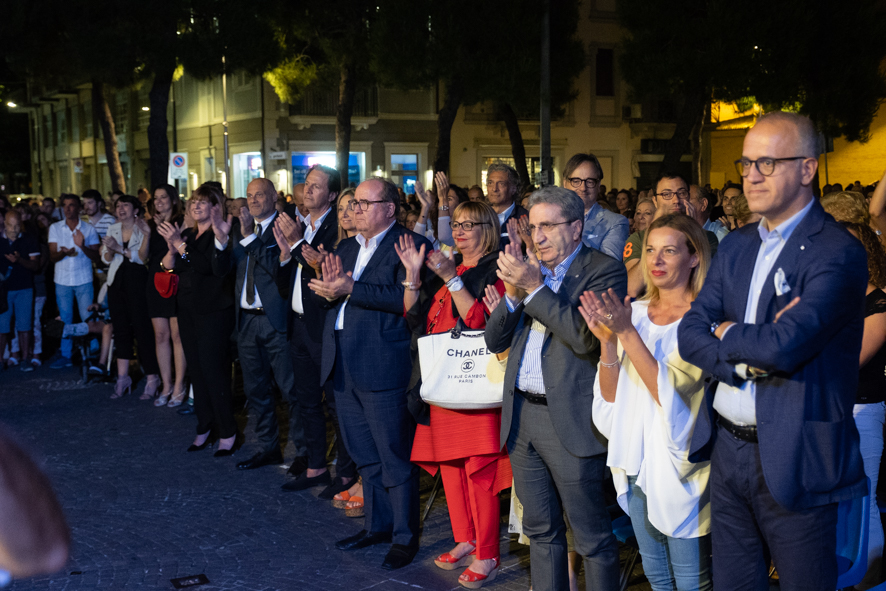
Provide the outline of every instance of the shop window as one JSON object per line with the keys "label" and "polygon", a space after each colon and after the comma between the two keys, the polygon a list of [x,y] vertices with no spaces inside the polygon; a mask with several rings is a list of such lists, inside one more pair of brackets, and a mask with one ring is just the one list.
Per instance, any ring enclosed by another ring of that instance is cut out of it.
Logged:
{"label": "shop window", "polygon": [[254,179],[264,177],[264,172],[261,154],[260,152],[247,152],[233,155],[233,170],[232,198],[246,197],[247,189],[248,184]]}
{"label": "shop window", "polygon": [[[336,153],[331,151],[318,151],[314,152],[292,152],[292,185],[304,183],[308,172],[311,167],[318,164],[332,168],[336,168]],[[365,152],[350,152],[349,156],[348,171],[348,179],[342,183],[343,188],[350,186],[356,187],[365,177]]]}
{"label": "shop window", "polygon": [[391,179],[394,184],[403,189],[404,193],[410,194],[415,192],[415,183],[418,178],[418,154],[392,154],[390,163],[391,173]]}

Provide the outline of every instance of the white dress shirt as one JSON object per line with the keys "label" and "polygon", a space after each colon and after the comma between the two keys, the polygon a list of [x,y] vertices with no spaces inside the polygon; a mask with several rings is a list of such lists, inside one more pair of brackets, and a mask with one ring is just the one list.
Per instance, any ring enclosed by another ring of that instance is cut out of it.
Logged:
{"label": "white dress shirt", "polygon": [[[298,245],[304,242],[310,243],[323,223],[325,219],[332,209],[328,208],[317,220],[315,224],[316,228],[312,227],[312,217],[310,213],[305,217],[304,221],[306,225],[303,238],[290,247],[290,252],[294,251]],[[293,289],[291,304],[293,310],[299,314],[304,314],[304,307],[302,298],[301,281],[301,276],[303,267],[301,263],[298,263]],[[290,258],[288,262],[294,260]]]}
{"label": "white dress shirt", "polygon": [[[257,287],[254,286],[255,294],[255,298],[253,304],[248,304],[246,298],[246,286],[248,279],[247,274],[244,272],[244,282],[241,290],[240,309],[258,309],[263,307]],[[269,230],[269,227],[276,217],[277,213],[276,210],[264,220],[258,223],[261,228],[262,235]],[[257,239],[256,233],[254,232],[242,238],[239,242],[244,248]],[[223,245],[215,237],[215,245],[218,250],[224,250],[227,244]]]}
{"label": "white dress shirt", "polygon": [[[749,290],[744,323],[749,324],[756,323],[757,309],[764,284],[768,279],[778,257],[792,233],[813,206],[812,199],[802,210],[772,230],[768,230],[762,219],[757,228],[762,241],[758,251]],[[728,421],[735,424],[752,426],[757,424],[755,408],[756,388],[754,380],[746,380],[739,389],[720,382],[715,393],[714,409]],[[746,365],[742,364],[736,370],[739,375],[745,376]],[[728,327],[721,337],[725,340],[729,331]]]}
{"label": "white dress shirt", "polygon": [[76,230],[80,230],[84,239],[84,246],[91,246],[99,244],[99,238],[93,226],[87,222],[79,220],[73,231],[68,226],[66,220],[62,220],[51,225],[49,230],[48,243],[57,243],[57,247],[73,248],[77,250],[77,256],[66,256],[55,263],[54,274],[54,282],[59,285],[68,286],[77,286],[92,283],[92,262],[89,258],[73,241],[73,235]]}
{"label": "white dress shirt", "polygon": [[[361,234],[357,234],[356,239],[360,246],[352,277],[355,282],[359,280],[364,270],[380,243],[396,222],[395,219],[385,230],[368,240]],[[341,305],[338,312],[335,325],[335,330],[342,330],[344,327],[344,314],[346,306],[350,296],[349,295]]]}

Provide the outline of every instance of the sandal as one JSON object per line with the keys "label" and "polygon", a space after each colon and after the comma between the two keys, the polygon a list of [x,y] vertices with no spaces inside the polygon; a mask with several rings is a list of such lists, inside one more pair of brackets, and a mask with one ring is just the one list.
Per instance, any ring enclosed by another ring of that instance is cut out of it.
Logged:
{"label": "sandal", "polygon": [[461,586],[471,589],[479,589],[487,583],[491,583],[497,577],[499,566],[499,558],[494,558],[494,565],[492,569],[486,576],[473,571],[468,568],[459,577],[458,581]]}
{"label": "sandal", "polygon": [[364,498],[361,496],[351,496],[349,501],[346,503],[345,514],[348,517],[355,518],[364,517]]}
{"label": "sandal", "polygon": [[335,495],[332,500],[332,507],[340,509],[346,509],[347,504],[349,500],[353,498],[347,490],[342,492]]}
{"label": "sandal", "polygon": [[186,396],[187,396],[188,390],[189,389],[185,388],[179,393],[174,393],[171,398],[167,403],[167,407],[174,408],[182,405]]}
{"label": "sandal", "polygon": [[160,407],[165,406],[172,395],[172,391],[168,393],[165,393],[160,395],[154,402],[154,407]]}
{"label": "sandal", "polygon": [[436,566],[444,570],[455,570],[463,566],[468,565],[473,561],[473,558],[476,554],[476,546],[469,552],[458,559],[449,552],[439,555],[434,561]]}
{"label": "sandal", "polygon": [[159,377],[154,376],[153,380],[149,377],[147,380],[143,394],[138,399],[143,401],[152,399],[156,396],[160,386],[161,382]]}

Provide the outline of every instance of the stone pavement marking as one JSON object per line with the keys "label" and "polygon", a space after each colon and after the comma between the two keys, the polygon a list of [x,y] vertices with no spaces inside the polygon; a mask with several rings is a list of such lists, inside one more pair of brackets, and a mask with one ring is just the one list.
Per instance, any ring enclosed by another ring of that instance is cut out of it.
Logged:
{"label": "stone pavement marking", "polygon": [[[145,384],[141,382],[133,395],[111,401],[112,385],[80,385],[77,369],[51,370],[45,366],[27,375],[15,369],[0,372],[0,423],[10,429],[43,466],[52,480],[72,530],[72,554],[64,570],[54,575],[13,581],[9,590],[174,589],[169,579],[205,573],[211,584],[193,587],[197,591],[239,590],[397,591],[462,589],[456,580],[460,571],[442,571],[434,566],[433,558],[453,547],[451,531],[442,490],[424,525],[421,549],[414,563],[398,571],[388,572],[379,567],[389,546],[382,545],[351,553],[335,550],[333,542],[362,529],[363,519],[350,519],[328,502],[314,498],[320,489],[291,494],[279,489],[287,479],[284,466],[241,472],[233,467],[256,451],[251,422],[246,429],[246,445],[231,458],[213,458],[211,450],[186,454],[196,427],[196,419],[137,399]],[[513,541],[502,526],[502,570],[490,589],[521,591],[529,590],[528,548]],[[641,574],[642,585],[632,585],[630,589],[649,589]],[[291,448],[284,451],[291,461]]]}

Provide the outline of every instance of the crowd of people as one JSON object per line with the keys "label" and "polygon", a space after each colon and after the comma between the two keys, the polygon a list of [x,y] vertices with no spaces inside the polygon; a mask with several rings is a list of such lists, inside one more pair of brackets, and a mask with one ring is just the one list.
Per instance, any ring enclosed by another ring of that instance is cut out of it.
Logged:
{"label": "crowd of people", "polygon": [[[499,567],[500,493],[511,487],[521,531],[528,540],[534,591],[574,589],[582,564],[588,589],[617,589],[619,560],[607,492],[631,519],[648,581],[654,589],[767,589],[771,565],[788,589],[834,589],[837,581],[837,503],[867,494],[871,507],[868,571],[858,589],[879,583],[884,540],[876,498],[886,412],[886,183],[825,186],[824,198],[816,196],[817,134],[807,118],[777,111],[761,118],[748,133],[736,167],[744,182],[713,190],[666,171],[647,190],[605,188],[602,168],[594,154],[577,153],[565,163],[560,187],[522,188],[517,171],[501,161],[489,166],[484,187],[457,187],[440,171],[428,190],[416,181],[414,194],[376,177],[345,189],[337,170],[316,164],[288,197],[264,177],[250,181],[245,198],[228,199],[217,182],[200,185],[184,203],[173,186],[162,185],[150,195],[111,195],[110,210],[96,190],[35,203],[6,204],[0,266],[7,308],[0,316],[0,343],[9,365],[30,371],[41,364],[40,318],[51,286],[64,337],[50,368],[71,366],[73,335],[114,335],[114,352],[103,347],[94,371],[116,370],[115,399],[134,390],[131,363],[136,359],[145,382],[140,398],[168,408],[185,403],[190,383],[197,426],[189,453],[215,446],[215,457],[232,456],[243,444],[232,406],[232,361],[238,360],[258,450],[235,466],[244,471],[284,463],[275,400],[279,393],[288,409],[288,437],[295,449],[284,491],[323,487],[318,497],[366,521],[362,530],[335,543],[343,551],[391,543],[382,567],[395,570],[412,562],[420,545],[418,470],[441,474],[455,545],[433,561],[443,570],[458,570],[460,585],[476,589],[495,580]],[[455,329],[485,330],[485,342],[504,376],[501,408],[452,409],[424,403],[417,339]],[[336,434],[334,476],[327,462],[327,414]]]}

